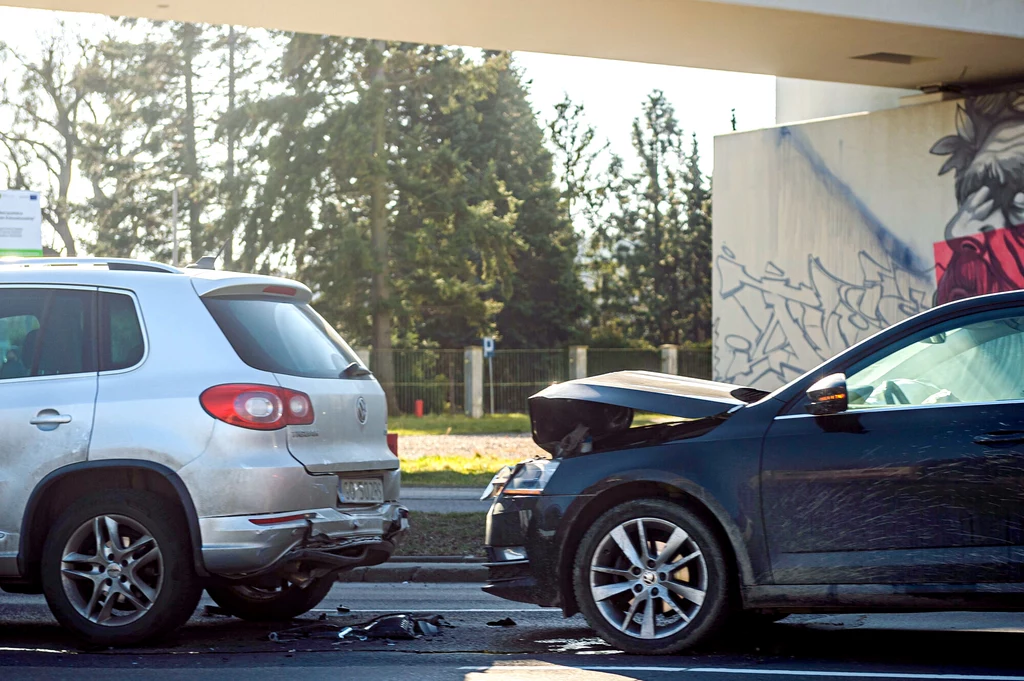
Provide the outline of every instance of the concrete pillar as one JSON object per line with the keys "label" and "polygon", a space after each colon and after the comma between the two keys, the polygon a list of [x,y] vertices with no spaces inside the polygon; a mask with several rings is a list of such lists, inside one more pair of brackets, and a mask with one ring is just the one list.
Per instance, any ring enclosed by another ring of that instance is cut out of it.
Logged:
{"label": "concrete pillar", "polygon": [[368,368],[370,368],[370,362],[371,352],[370,348],[366,347],[355,347],[354,350],[361,362]]}
{"label": "concrete pillar", "polygon": [[661,372],[667,374],[678,375],[678,346],[673,344],[664,344],[660,346],[660,360]]}
{"label": "concrete pillar", "polygon": [[587,346],[570,346],[569,351],[569,379],[579,379],[587,377]]}
{"label": "concrete pillar", "polygon": [[484,415],[483,387],[484,383],[484,367],[483,350],[481,346],[471,346],[465,348],[464,359],[465,403],[465,414],[475,419],[480,418]]}

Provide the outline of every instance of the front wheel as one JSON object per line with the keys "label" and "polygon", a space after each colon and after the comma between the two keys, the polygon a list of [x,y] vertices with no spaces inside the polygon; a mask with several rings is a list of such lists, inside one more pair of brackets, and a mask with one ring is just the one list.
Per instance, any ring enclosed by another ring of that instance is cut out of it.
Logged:
{"label": "front wheel", "polygon": [[699,517],[679,505],[659,498],[626,502],[609,510],[599,518],[581,540],[574,566],[574,585],[577,602],[588,623],[611,645],[632,654],[671,654],[692,647],[707,638],[724,624],[729,614],[729,573],[723,552],[716,537]]}
{"label": "front wheel", "polygon": [[54,615],[61,624],[89,642],[101,645],[128,645],[148,640],[177,628],[194,612],[202,591],[194,570],[187,526],[177,507],[163,497],[132,490],[116,490],[84,498],[72,504],[56,523],[45,541],[41,563],[41,579],[45,597]]}
{"label": "front wheel", "polygon": [[211,586],[207,588],[208,594],[220,607],[233,616],[252,621],[281,621],[291,619],[303,614],[316,607],[326,596],[337,580],[334,574],[312,580],[311,584],[303,588],[284,580],[279,587],[267,588],[245,585]]}

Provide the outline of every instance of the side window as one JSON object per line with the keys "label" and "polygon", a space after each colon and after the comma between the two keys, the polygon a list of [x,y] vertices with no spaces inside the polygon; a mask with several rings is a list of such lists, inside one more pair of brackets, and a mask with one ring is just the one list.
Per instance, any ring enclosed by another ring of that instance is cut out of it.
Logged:
{"label": "side window", "polygon": [[1006,313],[977,316],[961,322],[952,322],[926,331],[930,335],[913,337],[880,355],[870,359],[847,378],[850,409],[884,408],[888,406],[991,402],[1024,399],[1024,312],[1017,309],[1011,316]]}
{"label": "side window", "polygon": [[0,380],[29,377],[77,374],[96,371],[95,350],[93,340],[94,294],[86,291],[0,288],[0,350],[3,362],[0,366]]}
{"label": "side window", "polygon": [[141,361],[144,353],[144,338],[133,299],[126,294],[100,293],[100,371],[118,370],[133,367]]}

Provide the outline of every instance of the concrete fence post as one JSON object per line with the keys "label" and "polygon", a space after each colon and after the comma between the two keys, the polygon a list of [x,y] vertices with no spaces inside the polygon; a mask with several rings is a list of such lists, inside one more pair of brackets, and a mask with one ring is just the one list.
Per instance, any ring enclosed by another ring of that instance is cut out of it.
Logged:
{"label": "concrete fence post", "polygon": [[587,356],[588,346],[570,346],[569,351],[569,379],[579,379],[587,377]]}
{"label": "concrete fence post", "polygon": [[367,368],[371,368],[370,365],[371,351],[369,347],[355,347],[354,349],[357,355],[360,360]]}
{"label": "concrete fence post", "polygon": [[667,374],[678,375],[679,371],[678,364],[678,346],[673,344],[664,344],[660,346],[660,360],[661,372]]}
{"label": "concrete fence post", "polygon": [[482,418],[484,412],[483,385],[484,387],[483,350],[482,346],[471,346],[465,348],[464,359],[465,403],[465,413],[473,419]]}

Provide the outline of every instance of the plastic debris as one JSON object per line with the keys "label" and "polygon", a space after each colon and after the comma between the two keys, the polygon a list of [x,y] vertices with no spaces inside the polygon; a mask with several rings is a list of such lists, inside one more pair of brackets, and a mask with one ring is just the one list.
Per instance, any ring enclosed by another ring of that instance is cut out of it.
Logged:
{"label": "plastic debris", "polygon": [[369,639],[386,640],[411,640],[419,638],[439,635],[442,628],[455,628],[452,624],[445,621],[441,614],[418,617],[400,613],[380,616],[363,624],[351,625],[342,625],[326,622],[326,617],[322,616],[314,623],[272,632],[267,636],[270,641],[281,643],[310,639],[323,639],[339,641],[365,641]]}
{"label": "plastic debris", "polygon": [[376,639],[407,640],[416,638],[416,623],[410,615],[402,614],[381,616],[361,628],[368,637]]}
{"label": "plastic debris", "polygon": [[338,605],[337,608],[337,612],[341,614],[346,614],[350,612],[351,612],[350,608],[346,607],[343,605]]}
{"label": "plastic debris", "polygon": [[284,643],[307,639],[320,639],[337,640],[347,638],[353,631],[353,627],[345,627],[333,624],[317,623],[295,627],[279,632],[269,632],[268,640],[279,643]]}
{"label": "plastic debris", "polygon": [[487,622],[487,626],[500,627],[510,627],[517,626],[517,622],[508,617],[502,619],[489,622]]}

